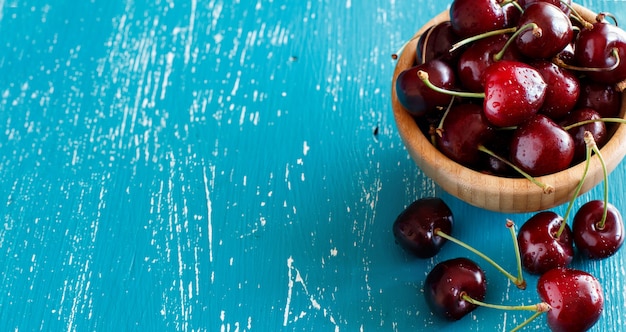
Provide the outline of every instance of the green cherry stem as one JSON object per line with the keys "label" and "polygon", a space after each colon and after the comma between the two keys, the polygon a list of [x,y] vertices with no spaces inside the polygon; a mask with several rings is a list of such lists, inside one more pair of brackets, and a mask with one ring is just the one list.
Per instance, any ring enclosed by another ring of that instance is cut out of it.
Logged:
{"label": "green cherry stem", "polygon": [[586,146],[596,154],[601,164],[603,171],[603,193],[604,205],[602,219],[596,226],[600,229],[604,228],[608,212],[608,196],[609,192],[608,185],[608,173],[606,164],[604,159],[599,149],[596,144],[592,134],[589,132],[584,132],[584,139]]}
{"label": "green cherry stem", "polygon": [[[435,229],[434,234],[441,237],[462,247],[470,251],[485,260],[515,284],[518,288],[522,290],[526,288],[526,283],[523,277],[516,277],[511,274],[490,258],[484,254],[468,244],[453,237],[443,232],[439,229]],[[516,252],[519,257],[519,250]],[[514,242],[517,242],[515,238],[514,237]]]}
{"label": "green cherry stem", "polygon": [[483,152],[499,160],[507,165],[523,176],[532,183],[536,185],[542,189],[545,194],[549,194],[554,193],[555,189],[552,185],[541,182],[524,171],[511,162],[504,158],[496,154],[492,151],[487,148],[483,145],[479,145],[478,150]]}
{"label": "green cherry stem", "polygon": [[625,124],[626,124],[626,120],[622,118],[599,118],[597,119],[593,119],[585,120],[563,127],[563,129],[567,131],[570,129],[580,126],[596,122],[616,123]]}
{"label": "green cherry stem", "polygon": [[498,61],[501,60],[505,52],[518,35],[528,30],[532,30],[533,35],[538,38],[542,36],[542,30],[537,24],[533,23],[528,23],[517,29],[513,35],[507,40],[505,44],[500,51],[493,56],[494,61]]}
{"label": "green cherry stem", "polygon": [[574,71],[585,72],[600,72],[611,71],[615,69],[620,65],[621,61],[619,54],[618,48],[613,48],[611,51],[611,55],[616,59],[615,63],[609,67],[602,68],[588,67],[581,67],[567,64],[560,58],[558,56],[554,57],[553,62],[559,67]]}
{"label": "green cherry stem", "polygon": [[527,325],[537,318],[539,316],[545,312],[541,311],[538,311],[533,314],[533,315],[510,331],[511,332],[516,332],[520,330]]}
{"label": "green cherry stem", "polygon": [[510,231],[511,236],[513,241],[512,241],[514,249],[518,274],[517,280],[523,284],[525,290],[526,284],[524,280],[522,266],[521,257],[515,229],[515,225],[513,221],[507,218],[506,226]]}
{"label": "green cherry stem", "polygon": [[475,305],[494,309],[505,310],[533,311],[539,313],[543,313],[549,311],[551,308],[549,304],[542,302],[536,304],[528,305],[499,305],[487,303],[472,298],[466,293],[461,291],[460,297],[467,302]]}
{"label": "green cherry stem", "polygon": [[[568,219],[574,205],[574,201],[579,195],[584,182],[589,170],[592,148],[587,142],[587,136],[591,136],[591,140],[593,140],[593,137],[591,133],[586,130],[584,134],[586,146],[586,151],[585,166],[582,175],[578,184],[573,193],[563,218],[563,222],[561,223],[560,227],[554,237],[558,239],[564,230],[567,224]],[[595,146],[595,140],[594,143]]]}
{"label": "green cherry stem", "polygon": [[507,28],[494,30],[466,38],[452,45],[451,49],[448,51],[451,53],[466,45],[479,40],[494,36],[510,33],[515,33],[518,27],[510,27],[512,28]]}
{"label": "green cherry stem", "polygon": [[458,97],[473,98],[485,98],[486,94],[477,92],[465,92],[449,90],[438,87],[433,84],[429,79],[429,75],[426,71],[420,70],[417,73],[418,78],[428,87],[433,90],[440,93]]}

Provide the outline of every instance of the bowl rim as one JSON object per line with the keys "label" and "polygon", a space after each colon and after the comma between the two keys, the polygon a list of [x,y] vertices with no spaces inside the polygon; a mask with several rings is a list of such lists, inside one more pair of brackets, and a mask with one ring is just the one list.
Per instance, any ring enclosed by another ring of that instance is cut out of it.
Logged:
{"label": "bowl rim", "polygon": [[[419,29],[407,44],[397,60],[392,82],[392,105],[395,123],[407,150],[419,168],[445,191],[470,204],[493,211],[519,213],[540,211],[560,205],[570,200],[573,189],[577,186],[585,165],[584,161],[565,170],[535,178],[540,181],[552,185],[555,189],[553,193],[545,194],[542,189],[524,178],[510,178],[487,174],[463,166],[450,159],[438,150],[419,129],[414,119],[399,102],[396,92],[396,79],[401,72],[414,64],[417,40],[430,26],[449,20],[449,10],[441,12]],[[617,124],[616,128],[611,137],[600,150],[609,173],[615,169],[626,154],[626,125]],[[598,156],[594,154],[591,161],[589,172],[580,192],[582,194],[590,190],[603,180],[603,174]],[[573,7],[586,19],[590,21],[595,20],[596,15],[593,11],[572,2]],[[626,91],[623,91],[619,117],[626,118]]]}

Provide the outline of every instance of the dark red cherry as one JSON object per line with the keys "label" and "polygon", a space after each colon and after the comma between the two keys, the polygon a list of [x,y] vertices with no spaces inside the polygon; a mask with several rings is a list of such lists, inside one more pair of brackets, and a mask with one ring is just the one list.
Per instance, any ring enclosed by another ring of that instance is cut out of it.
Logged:
{"label": "dark red cherry", "polygon": [[556,237],[563,222],[563,218],[551,211],[544,211],[536,214],[526,221],[519,230],[518,237],[518,243],[523,267],[529,272],[535,274],[542,274],[549,270],[558,267],[564,267],[570,264],[573,259],[574,252],[572,235],[569,226],[566,225],[560,236]]}
{"label": "dark red cherry", "polygon": [[515,126],[525,121],[538,112],[544,101],[547,85],[537,70],[522,62],[502,60],[493,64],[487,68],[484,74],[485,96],[483,106],[486,117],[493,125],[503,127]]}
{"label": "dark red cherry", "polygon": [[424,34],[419,37],[416,48],[416,63],[421,64],[435,59],[439,59],[451,63],[456,59],[456,54],[459,52],[449,52],[453,45],[460,39],[452,30],[450,21],[445,21],[430,27]]}
{"label": "dark red cherry", "polygon": [[571,0],[517,0],[517,1],[522,8],[526,8],[534,3],[541,2],[546,2],[551,4],[554,5],[562,10],[565,14],[569,16],[570,12]]}
{"label": "dark red cherry", "polygon": [[579,80],[575,74],[568,70],[560,67],[549,61],[541,60],[530,63],[540,73],[547,85],[546,96],[540,112],[554,120],[558,120],[566,115],[573,109],[577,102],[579,96],[580,90]]}
{"label": "dark red cherry", "polygon": [[456,258],[439,263],[430,271],[425,280],[424,287],[424,294],[426,301],[432,312],[448,320],[458,320],[476,308],[476,305],[469,303],[461,297],[465,294],[476,300],[482,301],[486,293],[486,282],[484,273],[480,267],[474,262],[466,258]]}
{"label": "dark red cherry", "polygon": [[547,323],[551,330],[555,332],[581,332],[589,330],[599,319],[603,310],[604,300],[604,294],[600,283],[595,277],[588,273],[583,271],[567,268],[556,268],[546,272],[540,277],[537,284],[537,288],[540,298],[552,307],[547,313]]}
{"label": "dark red cherry", "polygon": [[612,84],[607,84],[594,82],[587,79],[580,80],[580,93],[577,106],[581,108],[587,107],[596,110],[603,118],[616,117],[619,113],[622,100],[622,93]]}
{"label": "dark red cherry", "polygon": [[576,246],[582,254],[589,258],[596,259],[606,258],[616,253],[622,245],[624,241],[624,226],[621,214],[615,206],[609,203],[607,207],[607,216],[603,226],[600,224],[604,211],[604,202],[601,200],[593,200],[586,203],[579,209],[574,218],[572,229],[574,240]]}
{"label": "dark red cherry", "polygon": [[448,89],[454,89],[456,85],[456,78],[453,70],[446,62],[435,59],[422,64],[408,69],[399,74],[396,83],[396,91],[398,99],[410,114],[416,117],[420,117],[427,113],[436,111],[439,108],[447,107],[451,100],[452,96],[435,91],[425,85],[417,76],[417,72],[422,70],[428,73],[431,81],[437,86]]}
{"label": "dark red cherry", "polygon": [[440,230],[446,234],[451,234],[453,223],[453,214],[447,205],[442,199],[434,197],[422,198],[415,201],[402,211],[393,224],[393,233],[397,243],[405,250],[420,258],[427,258],[432,257],[438,253],[447,240],[435,234],[436,229]]}
{"label": "dark red cherry", "polygon": [[[457,62],[457,72],[458,78],[462,86],[469,91],[478,92],[484,91],[484,82],[483,75],[488,67],[495,63],[494,56],[504,48],[509,36],[505,34],[498,35],[481,39],[473,43],[465,50],[461,54]],[[507,47],[500,60],[512,60],[519,61],[522,57],[515,47]]]}
{"label": "dark red cherry", "polygon": [[559,8],[547,2],[536,2],[527,6],[524,11],[518,22],[519,28],[531,23],[536,24],[541,29],[539,35],[532,29],[527,29],[519,33],[515,40],[517,47],[522,54],[534,59],[550,59],[563,50],[573,40],[573,31],[571,22],[568,16]]}
{"label": "dark red cherry", "polygon": [[497,0],[454,0],[450,6],[449,15],[453,31],[462,38],[473,36],[490,31],[504,28],[506,21],[505,13]]}
{"label": "dark red cherry", "polygon": [[481,106],[474,104],[465,103],[455,105],[449,110],[443,121],[441,129],[436,137],[437,148],[443,153],[451,159],[465,166],[474,166],[483,158],[483,154],[478,151],[478,147],[488,141],[492,140],[495,134],[495,130],[487,120]]}
{"label": "dark red cherry", "polygon": [[[586,156],[586,144],[584,140],[584,135],[585,131],[589,131],[592,135],[597,146],[601,148],[608,141],[608,135],[606,126],[604,122],[600,121],[573,127],[567,130],[575,142],[573,163],[579,162],[584,160]],[[561,124],[564,127],[584,121],[589,120],[599,119],[601,118],[600,114],[593,109],[589,108],[578,108],[564,118]]]}
{"label": "dark red cherry", "polygon": [[578,66],[586,68],[606,68],[608,69],[617,64],[618,59],[613,52],[618,52],[619,62],[616,68],[609,70],[594,71],[584,72],[588,77],[593,80],[600,83],[613,84],[622,81],[626,79],[626,32],[620,28],[612,24],[603,21],[594,23],[592,29],[583,29],[579,34],[575,44],[575,59]]}
{"label": "dark red cherry", "polygon": [[554,173],[565,169],[569,167],[574,157],[574,142],[570,134],[557,124],[546,116],[541,114],[537,114],[519,126],[515,131],[511,142],[510,155],[510,159],[513,163],[531,176],[539,176]]}

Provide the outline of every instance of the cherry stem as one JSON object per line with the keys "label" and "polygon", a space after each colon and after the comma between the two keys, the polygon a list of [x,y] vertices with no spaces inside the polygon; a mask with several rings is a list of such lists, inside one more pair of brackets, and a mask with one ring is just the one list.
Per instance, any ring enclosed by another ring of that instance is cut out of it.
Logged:
{"label": "cherry stem", "polygon": [[608,185],[608,173],[606,164],[604,159],[598,148],[593,136],[590,132],[586,131],[584,134],[584,140],[588,150],[592,150],[597,156],[602,166],[603,172],[604,191],[603,196],[604,202],[603,213],[601,221],[598,223],[596,227],[601,230],[604,228],[608,211],[608,196],[609,192]]}
{"label": "cherry stem", "polygon": [[571,13],[570,17],[571,17],[578,22],[583,25],[584,28],[590,30],[588,29],[593,29],[593,24],[582,17],[582,15],[570,4],[563,0],[559,1],[564,5],[569,8]]}
{"label": "cherry stem", "polygon": [[553,62],[560,67],[574,71],[587,72],[598,72],[611,71],[615,69],[620,65],[621,59],[619,55],[619,52],[617,48],[612,48],[611,55],[617,60],[614,64],[609,67],[602,68],[586,67],[581,67],[567,64],[561,59],[558,56],[554,57]]}
{"label": "cherry stem", "polygon": [[458,42],[452,45],[451,49],[448,52],[451,53],[464,46],[473,42],[493,36],[500,35],[508,33],[513,33],[518,29],[515,27],[510,27],[512,28],[507,28],[494,30],[483,33],[473,36],[469,37]]}
{"label": "cherry stem", "polygon": [[507,218],[506,226],[510,231],[511,236],[513,241],[511,242],[513,243],[516,260],[518,275],[517,280],[520,281],[521,286],[523,282],[523,288],[519,289],[526,289],[526,283],[524,280],[522,266],[521,257],[515,229],[515,225],[513,221]]}
{"label": "cherry stem", "polygon": [[[578,184],[573,193],[563,218],[563,220],[557,233],[554,235],[557,240],[560,237],[564,230],[567,224],[568,219],[573,207],[574,203],[576,199],[579,195],[588,172],[590,164],[591,154],[592,148],[586,143],[586,150],[585,167],[582,175]],[[591,133],[587,131],[583,134],[586,138],[588,132],[591,136]]]}
{"label": "cherry stem", "polygon": [[513,35],[507,40],[505,44],[500,51],[493,56],[494,61],[498,61],[501,60],[509,46],[513,43],[516,37],[523,32],[529,30],[533,30],[533,35],[537,37],[541,37],[542,33],[542,29],[535,23],[528,23],[517,29]]}
{"label": "cherry stem", "polygon": [[479,145],[477,149],[499,160],[507,165],[523,176],[531,182],[536,185],[542,189],[544,194],[549,194],[554,193],[555,189],[552,185],[541,182],[524,171],[506,159],[496,154],[483,145]]}
{"label": "cherry stem", "polygon": [[460,292],[460,298],[465,301],[477,306],[480,306],[494,309],[505,310],[533,311],[539,313],[543,313],[549,311],[551,308],[549,304],[542,302],[536,304],[530,305],[501,305],[486,303],[472,298],[464,292]]}
{"label": "cherry stem", "polygon": [[564,127],[562,128],[567,131],[573,128],[584,125],[596,122],[602,122],[617,123],[626,124],[626,120],[621,118],[600,118],[596,119],[590,119],[581,121]]}
{"label": "cherry stem", "polygon": [[418,78],[428,87],[433,90],[440,93],[458,97],[477,98],[485,98],[486,93],[466,92],[454,91],[441,88],[436,86],[429,81],[429,75],[426,71],[420,70],[417,73]]}
{"label": "cherry stem", "polygon": [[490,258],[484,254],[468,244],[457,239],[445,233],[439,229],[435,229],[434,234],[441,237],[462,247],[472,252],[480,257],[486,261],[499,271],[514,283],[518,288],[522,290],[526,288],[526,282],[521,278],[517,278],[505,270],[498,264]]}
{"label": "cherry stem", "polygon": [[510,4],[511,5],[515,6],[522,14],[524,12],[524,10],[521,6],[517,0],[505,0],[500,3],[500,7],[503,7]]}
{"label": "cherry stem", "polygon": [[533,315],[510,331],[511,332],[516,332],[518,331],[533,321],[538,317],[544,313],[541,311],[537,311],[539,312],[535,312]]}
{"label": "cherry stem", "polygon": [[597,22],[601,22],[607,17],[611,18],[613,20],[614,24],[617,28],[618,24],[618,22],[617,18],[613,14],[605,12],[601,12],[596,16],[596,20]]}
{"label": "cherry stem", "polygon": [[[440,137],[442,136],[444,131],[443,129],[443,125],[446,118],[449,113],[450,109],[451,109],[455,99],[455,97],[453,96],[444,113],[441,119],[440,120],[438,125],[435,130],[435,134],[439,136]],[[433,144],[436,144],[434,137],[433,139]]]}

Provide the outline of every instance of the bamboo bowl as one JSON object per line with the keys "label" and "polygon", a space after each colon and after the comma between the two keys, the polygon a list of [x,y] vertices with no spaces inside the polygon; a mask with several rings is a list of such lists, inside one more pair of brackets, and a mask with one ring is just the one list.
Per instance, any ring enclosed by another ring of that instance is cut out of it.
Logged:
{"label": "bamboo bowl", "polygon": [[[410,155],[422,172],[448,193],[472,205],[489,210],[508,213],[534,212],[553,208],[569,201],[579,181],[584,169],[584,162],[554,174],[538,177],[539,181],[552,185],[555,189],[553,193],[548,194],[525,178],[508,178],[481,173],[461,165],[451,160],[434,147],[418,127],[414,119],[399,102],[396,92],[395,82],[399,74],[412,66],[416,51],[417,37],[424,33],[430,26],[449,20],[449,11],[444,11],[432,19],[421,28],[407,45],[397,61],[392,83],[392,105],[395,121],[400,135]],[[602,155],[610,172],[616,168],[626,154],[626,125],[620,124],[601,150]],[[603,170],[596,155],[592,158],[589,171],[580,193],[589,191],[603,180]],[[574,4],[575,9],[586,19],[593,22],[596,14],[583,7]],[[624,119],[626,111],[626,92],[623,92],[622,104],[619,116]]]}

